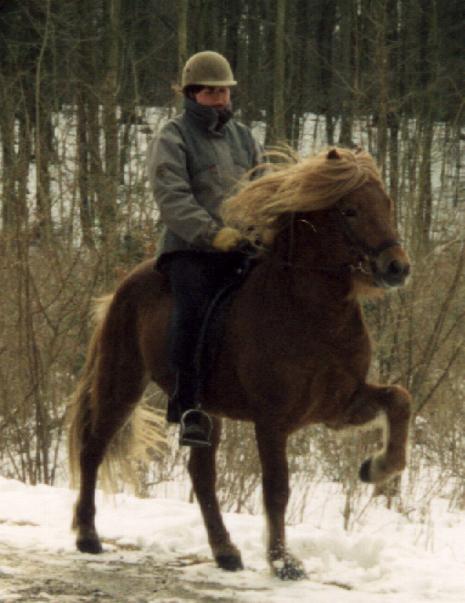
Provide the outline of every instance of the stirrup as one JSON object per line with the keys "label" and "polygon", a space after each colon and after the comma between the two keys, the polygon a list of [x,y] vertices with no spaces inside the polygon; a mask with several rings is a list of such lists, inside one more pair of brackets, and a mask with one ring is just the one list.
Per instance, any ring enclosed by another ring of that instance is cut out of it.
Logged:
{"label": "stirrup", "polygon": [[189,409],[183,413],[180,419],[180,429],[179,442],[181,446],[200,447],[210,447],[211,445],[210,438],[213,426],[212,421],[209,415],[200,409]]}

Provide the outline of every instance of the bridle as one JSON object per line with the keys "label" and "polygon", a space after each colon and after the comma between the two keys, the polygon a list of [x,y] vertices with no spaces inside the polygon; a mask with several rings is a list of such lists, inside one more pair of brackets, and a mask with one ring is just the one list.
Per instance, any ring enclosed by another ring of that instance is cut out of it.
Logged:
{"label": "bridle", "polygon": [[336,207],[334,210],[340,218],[340,222],[344,234],[348,242],[362,251],[367,256],[371,259],[378,257],[382,252],[389,248],[402,245],[398,239],[387,239],[375,247],[369,245],[363,241],[355,234],[342,210]]}
{"label": "bridle", "polygon": [[[336,212],[343,233],[346,240],[356,251],[357,259],[355,263],[346,263],[337,267],[307,267],[307,270],[331,273],[339,273],[342,271],[359,272],[371,276],[373,272],[371,268],[372,261],[378,257],[381,253],[387,249],[402,245],[398,239],[387,239],[375,247],[369,245],[360,239],[353,230],[342,210],[337,207],[333,207],[332,211]],[[314,233],[318,232],[316,228],[312,222],[305,218],[298,217],[298,214],[293,213],[289,224],[290,232],[287,258],[283,265],[289,267],[293,266],[294,244],[295,237],[294,233],[296,222],[302,223],[310,227]]]}

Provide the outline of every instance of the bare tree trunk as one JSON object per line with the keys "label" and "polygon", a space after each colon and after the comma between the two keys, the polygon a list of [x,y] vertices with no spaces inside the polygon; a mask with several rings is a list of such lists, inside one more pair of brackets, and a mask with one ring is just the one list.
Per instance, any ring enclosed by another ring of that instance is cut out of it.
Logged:
{"label": "bare tree trunk", "polygon": [[2,108],[0,112],[0,131],[2,150],[2,221],[4,230],[9,230],[14,229],[16,208],[15,177],[15,165],[16,161],[14,128],[15,122],[14,103],[11,92],[11,83],[7,79],[0,74],[0,89],[2,92],[1,102]]}
{"label": "bare tree trunk", "polygon": [[178,58],[178,74],[180,79],[182,69],[188,57],[188,47],[187,43],[188,39],[187,30],[188,8],[188,0],[176,0],[177,12],[177,26]]}
{"label": "bare tree trunk", "polygon": [[388,120],[389,130],[389,192],[391,196],[396,202],[396,214],[395,218],[397,224],[399,221],[400,202],[399,199],[399,143],[398,139],[399,135],[399,123],[397,113],[391,113]]}
{"label": "bare tree trunk", "polygon": [[260,54],[254,50],[261,42],[262,34],[260,26],[259,6],[248,3],[247,33],[243,50],[245,56],[242,62],[245,73],[245,77],[244,88],[241,87],[241,106],[244,123],[250,125],[252,121],[258,117],[260,113],[260,108],[257,102],[259,85],[261,77],[261,58]]}
{"label": "bare tree trunk", "polygon": [[103,217],[102,208],[105,202],[104,199],[105,192],[103,167],[101,157],[101,146],[100,142],[101,122],[99,111],[98,99],[93,89],[89,90],[86,101],[87,109],[88,145],[90,172],[90,178],[89,182],[90,192],[90,197],[95,200],[95,214],[98,218],[100,223]]}
{"label": "bare tree trunk", "polygon": [[52,128],[50,112],[50,108],[46,100],[46,96],[42,91],[43,79],[45,75],[44,59],[50,33],[50,16],[51,0],[46,0],[45,15],[38,15],[38,18],[45,16],[45,26],[35,73],[35,132],[34,143],[36,170],[36,191],[38,227],[38,233],[41,240],[50,240],[52,235],[52,221],[49,166]]}
{"label": "bare tree trunk", "polygon": [[418,41],[420,45],[420,82],[421,87],[418,117],[420,125],[420,160],[418,182],[417,221],[418,239],[416,249],[420,257],[427,253],[430,247],[432,216],[432,187],[431,183],[432,173],[431,160],[432,156],[434,121],[434,109],[437,102],[437,96],[435,88],[436,72],[438,68],[437,47],[437,14],[432,2],[425,3],[431,5],[428,11],[426,5],[420,15]]}
{"label": "bare tree trunk", "polygon": [[388,68],[388,58],[386,44],[386,19],[385,0],[375,3],[374,12],[374,21],[375,33],[374,44],[375,66],[377,78],[377,86],[378,94],[376,108],[377,146],[376,153],[377,161],[384,179],[386,172],[387,144],[388,140],[387,135],[387,121],[389,97]]}
{"label": "bare tree trunk", "polygon": [[417,218],[417,230],[418,234],[417,245],[417,252],[422,256],[427,252],[429,248],[432,217],[432,201],[431,168],[431,158],[433,138],[433,130],[434,126],[431,120],[427,116],[421,125],[421,154],[418,181]]}
{"label": "bare tree trunk", "polygon": [[[181,82],[182,69],[188,57],[188,37],[187,30],[188,8],[189,0],[176,0],[177,14],[177,48],[178,56],[177,54],[178,68],[178,82]],[[183,101],[183,97],[178,94],[176,105],[177,110],[181,112]]]}
{"label": "bare tree trunk", "polygon": [[455,155],[454,168],[455,173],[454,176],[454,186],[453,201],[454,207],[458,207],[457,206],[461,197],[461,172],[462,164],[461,143],[460,145],[461,137],[461,120],[457,118],[457,122],[454,126],[454,157]]}
{"label": "bare tree trunk", "polygon": [[341,64],[340,68],[341,86],[341,126],[339,139],[339,143],[349,147],[353,145],[352,135],[353,115],[353,88],[354,78],[353,69],[354,59],[353,42],[355,21],[353,12],[355,7],[352,2],[345,1],[340,3],[341,21],[340,32],[341,30]]}
{"label": "bare tree trunk", "polygon": [[333,36],[336,20],[336,2],[322,2],[321,9],[320,20],[317,29],[317,50],[320,60],[320,73],[319,82],[321,103],[320,104],[321,109],[325,116],[327,144],[331,145],[334,144],[334,110],[332,96],[333,64]]}
{"label": "bare tree trunk", "polygon": [[271,142],[275,144],[286,139],[284,94],[285,86],[285,48],[284,44],[285,26],[285,17],[287,0],[276,0],[276,11],[274,41],[274,61],[273,84],[273,111],[271,133]]}
{"label": "bare tree trunk", "polygon": [[93,218],[93,207],[90,185],[89,186],[90,174],[89,157],[88,153],[89,147],[89,139],[88,134],[89,130],[89,126],[86,113],[85,98],[82,81],[80,82],[77,95],[77,142],[78,164],[79,206],[80,212],[79,211],[83,241],[86,246],[93,247],[94,242],[92,234]]}
{"label": "bare tree trunk", "polygon": [[25,107],[19,116],[18,139],[17,167],[16,172],[16,211],[18,230],[26,229],[28,222],[28,208],[27,201],[29,172],[32,146],[30,122],[29,121],[26,108]]}
{"label": "bare tree trunk", "polygon": [[399,194],[399,120],[400,110],[399,61],[399,33],[398,29],[399,17],[398,5],[396,0],[388,0],[387,9],[387,40],[389,45],[388,52],[388,56],[390,83],[389,88],[390,106],[388,107],[387,124],[389,131],[388,153],[389,155],[389,189],[390,195],[395,199],[396,217],[396,223],[399,224],[399,214],[401,211]]}
{"label": "bare tree trunk", "polygon": [[114,242],[117,217],[118,162],[119,154],[118,125],[117,118],[117,105],[119,62],[119,44],[120,0],[106,0],[107,13],[108,17],[107,42],[107,62],[108,66],[102,88],[102,117],[105,146],[104,156],[105,160],[104,193],[101,199],[100,216],[102,235],[105,241],[112,247]]}

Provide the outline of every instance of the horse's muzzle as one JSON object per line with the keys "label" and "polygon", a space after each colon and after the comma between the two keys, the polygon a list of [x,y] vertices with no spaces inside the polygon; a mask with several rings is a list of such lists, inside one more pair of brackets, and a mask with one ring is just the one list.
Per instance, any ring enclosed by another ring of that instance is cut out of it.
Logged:
{"label": "horse's muzzle", "polygon": [[372,260],[372,264],[373,274],[377,285],[386,288],[402,286],[410,273],[410,263],[406,254],[401,246],[395,246],[387,249],[380,253],[377,257]]}

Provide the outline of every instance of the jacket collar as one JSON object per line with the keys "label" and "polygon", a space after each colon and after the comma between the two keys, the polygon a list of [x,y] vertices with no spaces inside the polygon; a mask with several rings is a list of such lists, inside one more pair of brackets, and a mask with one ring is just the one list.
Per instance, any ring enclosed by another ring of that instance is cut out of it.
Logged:
{"label": "jacket collar", "polygon": [[220,113],[215,109],[198,103],[191,99],[186,97],[184,105],[185,111],[188,118],[191,119],[214,135],[223,135],[223,130],[225,125],[232,118],[232,111],[228,109]]}

